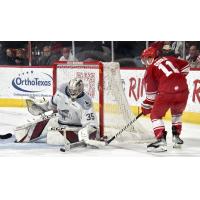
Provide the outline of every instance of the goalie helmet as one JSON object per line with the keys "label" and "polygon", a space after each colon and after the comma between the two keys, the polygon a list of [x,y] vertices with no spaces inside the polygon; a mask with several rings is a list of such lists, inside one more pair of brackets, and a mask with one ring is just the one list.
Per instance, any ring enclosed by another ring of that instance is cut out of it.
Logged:
{"label": "goalie helmet", "polygon": [[155,58],[159,57],[158,56],[158,53],[156,48],[150,47],[146,49],[142,52],[141,57],[141,61],[144,65],[148,66],[152,64],[154,62]]}
{"label": "goalie helmet", "polygon": [[67,89],[68,93],[72,99],[76,99],[84,90],[84,85],[82,80],[78,78],[73,78],[75,79],[70,80],[68,84],[68,88]]}

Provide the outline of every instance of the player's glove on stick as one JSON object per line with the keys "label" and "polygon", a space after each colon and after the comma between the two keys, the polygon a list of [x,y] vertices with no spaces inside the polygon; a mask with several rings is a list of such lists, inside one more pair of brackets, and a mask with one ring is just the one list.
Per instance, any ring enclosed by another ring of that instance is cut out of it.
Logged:
{"label": "player's glove on stick", "polygon": [[141,105],[141,107],[143,115],[146,115],[150,114],[153,107],[153,103],[146,99],[145,99]]}

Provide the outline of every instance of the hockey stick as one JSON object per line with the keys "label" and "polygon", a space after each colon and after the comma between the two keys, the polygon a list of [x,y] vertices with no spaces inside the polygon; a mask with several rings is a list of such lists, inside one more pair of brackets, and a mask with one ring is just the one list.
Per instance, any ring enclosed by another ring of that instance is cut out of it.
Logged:
{"label": "hockey stick", "polygon": [[105,146],[107,144],[104,142],[99,143],[101,142],[99,141],[98,140],[96,144],[96,141],[95,140],[92,142],[87,143],[83,141],[77,141],[79,142],[65,144],[64,147],[60,148],[60,151],[63,152],[69,151],[74,148],[79,147],[87,147],[98,149]]}
{"label": "hockey stick", "polygon": [[81,141],[73,143],[65,144],[63,148],[60,148],[60,151],[62,152],[71,151],[69,150],[77,147],[86,147],[87,145],[85,142]]}
{"label": "hockey stick", "polygon": [[96,148],[100,148],[106,146],[107,143],[105,141],[89,140],[87,142],[83,141],[79,141],[74,143],[70,143],[67,139],[66,135],[67,133],[67,131],[79,131],[80,129],[81,128],[73,127],[55,127],[50,129],[51,130],[63,131],[63,137],[64,147],[60,148],[60,151],[65,152],[65,151],[69,151],[71,148],[78,147],[84,147],[88,146]]}
{"label": "hockey stick", "polygon": [[142,113],[139,114],[125,126],[111,138],[110,139],[106,141],[107,145],[109,144],[122,133],[130,126],[140,117],[144,114]]}

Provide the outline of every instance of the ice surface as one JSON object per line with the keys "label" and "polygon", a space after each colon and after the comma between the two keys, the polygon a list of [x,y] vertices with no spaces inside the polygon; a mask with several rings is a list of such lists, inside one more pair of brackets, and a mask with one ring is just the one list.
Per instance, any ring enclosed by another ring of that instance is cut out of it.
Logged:
{"label": "ice surface", "polygon": [[[182,149],[173,149],[171,139],[171,125],[169,122],[165,122],[166,126],[166,130],[169,132],[167,137],[168,147],[168,151],[161,153],[147,153],[146,148],[146,144],[136,144],[131,141],[118,142],[114,142],[110,145],[102,149],[77,148],[73,149],[68,152],[64,153],[59,151],[61,146],[56,146],[48,145],[45,143],[40,142],[38,143],[32,143],[22,144],[14,143],[14,137],[7,140],[0,140],[0,156],[56,156],[105,156],[136,156],[140,157],[155,156],[163,157],[164,156],[200,156],[200,125],[197,125],[185,123],[183,125],[183,131],[182,136],[184,143]],[[27,117],[29,119],[34,118],[23,108],[0,108],[0,134],[4,134],[9,132],[13,133],[13,130],[15,126],[21,125],[27,121]],[[151,124],[149,119],[145,118],[140,119],[147,128],[151,130]]]}

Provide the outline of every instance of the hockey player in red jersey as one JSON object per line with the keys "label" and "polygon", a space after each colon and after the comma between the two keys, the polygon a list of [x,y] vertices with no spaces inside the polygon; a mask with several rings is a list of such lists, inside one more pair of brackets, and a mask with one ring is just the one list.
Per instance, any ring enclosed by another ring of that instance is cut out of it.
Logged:
{"label": "hockey player in red jersey", "polygon": [[154,133],[157,140],[156,142],[152,143],[147,146],[147,151],[167,151],[166,134],[164,123],[162,119],[165,115],[168,110],[171,109],[172,121],[172,140],[174,144],[174,147],[179,147],[183,144],[183,140],[179,137],[181,133],[182,128],[182,124],[181,117],[184,110],[186,106],[189,92],[186,77],[189,72],[190,67],[187,61],[178,59],[172,56],[161,57],[160,52],[157,48],[153,47],[149,47],[142,52],[141,59],[142,63],[147,66],[146,71],[144,78],[146,90],[146,98],[141,105],[142,111],[144,115],[150,114],[150,116],[153,126]]}

